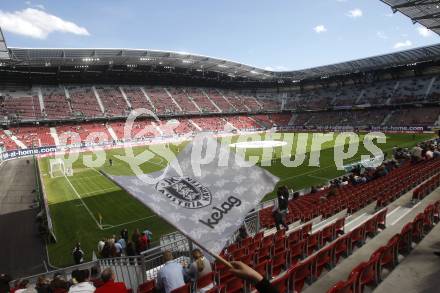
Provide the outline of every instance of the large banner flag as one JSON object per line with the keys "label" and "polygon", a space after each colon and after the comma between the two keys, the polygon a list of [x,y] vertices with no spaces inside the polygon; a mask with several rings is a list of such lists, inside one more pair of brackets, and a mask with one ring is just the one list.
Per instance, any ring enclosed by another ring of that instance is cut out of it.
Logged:
{"label": "large banner flag", "polygon": [[242,224],[246,215],[258,204],[267,193],[273,191],[278,178],[261,168],[244,160],[242,154],[231,151],[229,145],[220,144],[216,139],[205,137],[201,139],[196,139],[186,145],[184,149],[170,162],[165,170],[149,174],[139,174],[135,176],[117,176],[106,174],[110,179],[183,233],[197,244],[215,254],[219,253],[233,234]]}

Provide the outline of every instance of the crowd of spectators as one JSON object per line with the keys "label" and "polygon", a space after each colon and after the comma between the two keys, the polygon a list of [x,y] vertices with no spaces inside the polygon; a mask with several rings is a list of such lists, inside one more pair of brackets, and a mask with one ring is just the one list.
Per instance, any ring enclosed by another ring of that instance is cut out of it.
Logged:
{"label": "crowd of spectators", "polygon": [[86,269],[72,271],[70,280],[60,273],[55,273],[52,279],[45,276],[39,276],[35,284],[31,284],[28,280],[16,280],[10,289],[10,279],[3,279],[6,281],[1,283],[1,292],[20,293],[91,293],[95,292],[100,293],[110,292],[117,293],[127,293],[128,291],[124,283],[122,282],[115,282],[116,278],[114,272],[109,268],[104,269],[100,274],[98,267],[92,267],[90,270]]}
{"label": "crowd of spectators", "polygon": [[99,241],[97,247],[98,254],[102,258],[109,258],[125,256],[134,256],[138,255],[142,252],[150,248],[152,236],[152,233],[148,230],[141,231],[138,229],[136,229],[129,238],[129,232],[125,227],[118,236],[114,235],[108,238],[104,238]]}

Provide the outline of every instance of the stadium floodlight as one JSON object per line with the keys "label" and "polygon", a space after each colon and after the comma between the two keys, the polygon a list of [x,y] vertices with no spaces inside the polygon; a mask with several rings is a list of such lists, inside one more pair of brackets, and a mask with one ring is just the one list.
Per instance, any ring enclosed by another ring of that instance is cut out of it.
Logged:
{"label": "stadium floodlight", "polygon": [[191,60],[185,60],[187,59],[183,60],[182,59],[182,63],[190,64],[195,63]]}
{"label": "stadium floodlight", "polygon": [[86,57],[87,58],[82,58],[83,63],[84,62],[87,62],[100,61],[100,58],[96,58]]}
{"label": "stadium floodlight", "polygon": [[228,68],[228,66],[221,64],[219,64],[218,67],[223,68]]}

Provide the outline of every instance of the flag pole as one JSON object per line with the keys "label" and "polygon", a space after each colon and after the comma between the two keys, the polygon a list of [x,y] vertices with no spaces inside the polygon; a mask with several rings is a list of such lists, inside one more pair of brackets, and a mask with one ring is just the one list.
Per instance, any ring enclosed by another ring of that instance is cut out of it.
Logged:
{"label": "flag pole", "polygon": [[[212,252],[208,249],[193,239],[184,232],[182,231],[172,223],[164,217],[163,217],[159,215],[162,219],[177,230],[203,250],[205,251],[213,257],[218,261],[224,265],[232,269],[233,267],[230,262],[225,259],[219,255]],[[110,178],[107,173],[100,169],[99,172],[102,174],[124,191],[131,195],[124,187],[120,185],[115,181]],[[133,196],[131,197],[137,200],[143,205],[145,205],[145,204],[139,201],[136,197]]]}

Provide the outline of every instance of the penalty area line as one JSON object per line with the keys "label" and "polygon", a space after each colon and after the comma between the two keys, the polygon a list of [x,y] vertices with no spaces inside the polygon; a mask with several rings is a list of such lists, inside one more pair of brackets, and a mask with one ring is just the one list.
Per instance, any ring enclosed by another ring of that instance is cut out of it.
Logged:
{"label": "penalty area line", "polygon": [[331,180],[331,178],[323,177],[312,175],[306,175],[309,177],[321,180],[325,180],[327,181]]}
{"label": "penalty area line", "polygon": [[137,222],[148,219],[153,218],[158,216],[156,215],[152,215],[150,216],[138,219],[123,223],[115,225],[103,225],[106,226],[102,228],[102,230],[106,230],[114,228],[123,226]]}
{"label": "penalty area line", "polygon": [[93,214],[80,195],[70,181],[66,175],[64,173],[64,176],[70,186],[76,195],[79,200],[80,200],[82,204],[89,214],[90,216],[94,221],[98,227],[99,229],[103,230],[103,229],[102,225],[98,222]]}

